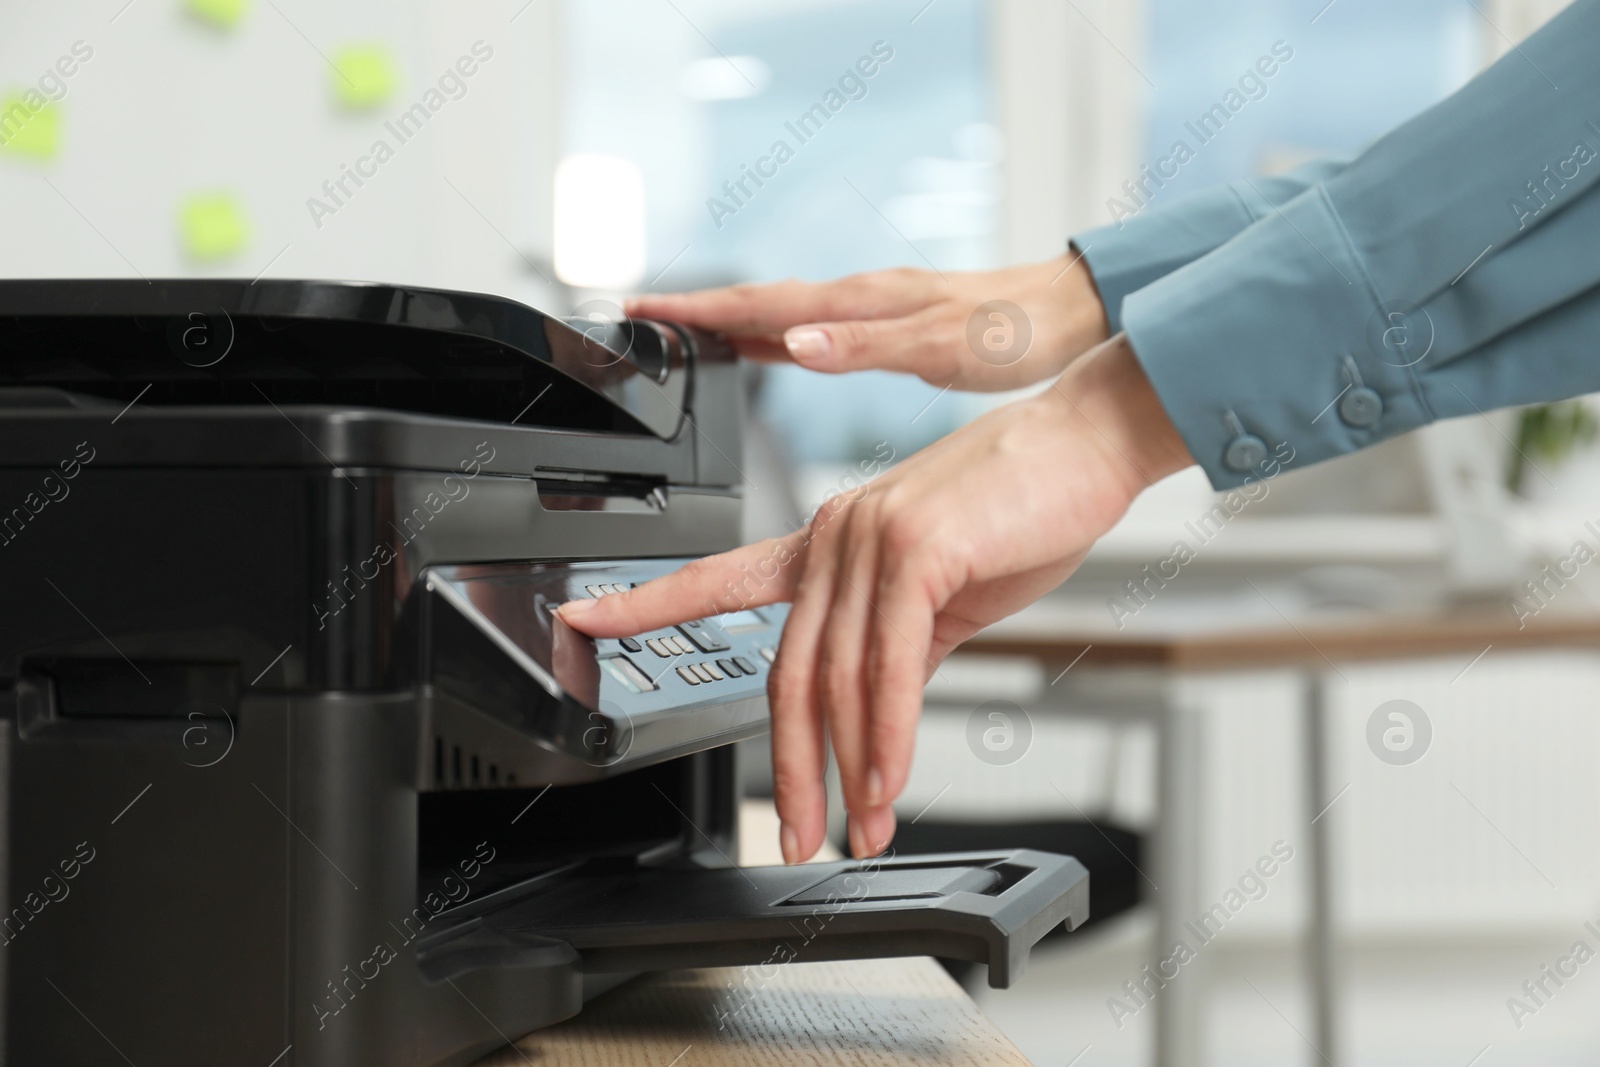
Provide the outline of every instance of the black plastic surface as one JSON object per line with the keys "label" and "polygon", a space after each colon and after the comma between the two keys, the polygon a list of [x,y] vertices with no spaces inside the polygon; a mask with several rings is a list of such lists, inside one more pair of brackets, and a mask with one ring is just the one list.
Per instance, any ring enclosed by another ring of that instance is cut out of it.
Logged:
{"label": "black plastic surface", "polygon": [[646,487],[739,485],[744,387],[736,358],[724,339],[692,328],[638,320],[574,325],[498,297],[397,286],[333,282],[190,280],[0,280],[0,469],[54,467],[77,449],[92,449],[98,468],[284,468],[450,470],[481,446],[500,457],[493,474],[634,479]]}
{"label": "black plastic surface", "polygon": [[[580,595],[583,585],[640,581],[738,542],[742,390],[731,352],[713,337],[647,323],[659,352],[608,340],[599,380],[560,355],[584,340],[556,320],[496,298],[388,286],[240,281],[0,282],[0,531],[10,611],[0,617],[0,798],[10,812],[1,873],[14,920],[5,936],[3,1058],[8,1063],[294,1063],[304,1067],[460,1067],[522,1033],[567,1017],[633,967],[768,960],[796,923],[795,959],[927,952],[985,960],[1005,982],[1046,927],[1080,919],[1081,868],[1065,858],[1006,854],[890,862],[870,879],[857,865],[709,872],[733,851],[738,811],[732,740],[766,728],[765,680],[783,609],[642,635],[641,651],[562,632],[537,605]],[[676,634],[725,677],[691,684],[647,643]],[[51,871],[71,880],[70,900],[39,904]],[[672,399],[683,388],[682,411],[631,403],[629,395]],[[624,654],[649,678],[611,670]]]}
{"label": "black plastic surface", "polygon": [[585,972],[611,972],[672,967],[750,965],[932,954],[988,964],[990,986],[1006,989],[1023,971],[1032,945],[1060,923],[1074,929],[1088,918],[1088,872],[1073,858],[1025,849],[743,869],[635,871],[622,874],[576,874],[542,887],[435,938],[419,949],[419,966],[430,981],[441,981],[483,966],[514,965],[523,954],[547,954],[560,945],[572,948]]}
{"label": "black plastic surface", "polygon": [[367,283],[174,279],[146,280],[0,280],[0,406],[49,404],[79,404],[92,397],[119,407],[137,397],[145,406],[334,405],[512,422],[572,429],[674,437],[681,425],[689,395],[690,331],[655,324],[626,322],[582,329],[515,302],[486,295]]}

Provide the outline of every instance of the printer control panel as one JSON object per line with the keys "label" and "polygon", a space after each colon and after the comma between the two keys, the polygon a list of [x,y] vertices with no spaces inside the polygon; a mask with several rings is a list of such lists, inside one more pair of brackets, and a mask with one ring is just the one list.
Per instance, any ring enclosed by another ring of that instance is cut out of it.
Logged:
{"label": "printer control panel", "polygon": [[[573,599],[611,595],[673,571],[688,560],[637,559],[613,562],[476,564],[432,566],[419,578],[425,603],[419,681],[507,725],[539,746],[550,761],[570,760],[584,768],[606,772],[664,759],[758,735],[767,729],[766,685],[789,606],[779,605],[744,608],[620,638],[593,639],[562,622],[556,608]],[[561,768],[546,768],[541,775],[550,779]]]}
{"label": "printer control panel", "polygon": [[[786,608],[743,609],[629,637],[596,640],[598,662],[627,689],[635,693],[657,690],[669,670],[690,687],[763,676],[775,659],[779,622]],[[584,594],[594,597],[618,593],[638,583],[585,583]],[[761,635],[744,641],[745,634]]]}

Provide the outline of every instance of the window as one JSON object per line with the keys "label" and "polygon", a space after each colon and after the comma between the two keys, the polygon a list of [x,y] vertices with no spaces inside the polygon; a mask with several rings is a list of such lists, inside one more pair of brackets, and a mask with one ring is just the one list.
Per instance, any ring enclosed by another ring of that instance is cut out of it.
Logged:
{"label": "window", "polygon": [[[1144,163],[1167,155],[1179,139],[1195,148],[1194,157],[1158,195],[1165,200],[1211,185],[1254,174],[1279,172],[1314,157],[1349,154],[1462,85],[1480,65],[1485,24],[1472,5],[1453,0],[1333,0],[1237,0],[1199,5],[1177,0],[1149,0],[1146,74],[1154,84],[1147,98]],[[1245,100],[1222,129],[1197,123],[1233,89]],[[1274,73],[1263,78],[1255,65],[1264,56]]]}
{"label": "window", "polygon": [[[681,289],[744,280],[825,279],[846,273],[905,265],[960,271],[996,266],[996,205],[1001,148],[991,115],[986,5],[978,0],[939,0],[923,9],[905,2],[767,3],[758,7],[728,0],[608,0],[567,5],[568,69],[565,146],[567,153],[631,161],[643,178],[646,262],[639,288]],[[834,379],[778,366],[763,385],[762,408],[801,461],[834,462],[870,456],[874,442],[888,439],[901,455],[942,435],[967,417],[961,402],[919,382],[881,373]]]}
{"label": "window", "polygon": [[[730,0],[575,0],[565,6],[564,153],[611,162],[577,184],[639,222],[639,241],[614,239],[638,288],[685,289],[745,280],[812,279],[901,265],[967,270],[998,266],[1003,127],[1015,138],[1071,139],[1061,156],[1069,167],[1031,195],[1074,200],[1069,216],[1091,226],[1107,221],[1119,182],[1194,136],[1185,129],[1236,89],[1246,101],[1158,194],[1159,202],[1242,175],[1280,171],[1315,156],[1349,153],[1460,85],[1480,65],[1489,28],[1477,10],[1456,0],[1315,0],[1144,1],[1137,16],[1086,0],[1071,11],[993,7],[984,0],[772,0],[759,6]],[[887,373],[828,377],[776,366],[764,382],[761,409],[802,462],[828,464],[863,458],[885,439],[902,455],[952,430],[991,401],[951,394]],[[1015,117],[996,114],[996,74],[1023,105]],[[1239,84],[1276,45],[1275,72]],[[1074,65],[1084,84],[1048,77],[1050,63]],[[998,71],[991,54],[1019,55],[1019,38],[1029,60]],[[1107,91],[1110,79],[1133,78],[1132,92]]]}

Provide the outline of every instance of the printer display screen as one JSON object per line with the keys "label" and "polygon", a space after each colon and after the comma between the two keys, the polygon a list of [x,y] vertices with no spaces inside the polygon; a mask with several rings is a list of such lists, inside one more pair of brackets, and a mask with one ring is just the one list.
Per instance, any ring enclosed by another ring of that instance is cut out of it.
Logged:
{"label": "printer display screen", "polygon": [[726,633],[742,633],[766,628],[769,624],[760,614],[753,610],[741,610],[727,613],[717,616],[715,620]]}

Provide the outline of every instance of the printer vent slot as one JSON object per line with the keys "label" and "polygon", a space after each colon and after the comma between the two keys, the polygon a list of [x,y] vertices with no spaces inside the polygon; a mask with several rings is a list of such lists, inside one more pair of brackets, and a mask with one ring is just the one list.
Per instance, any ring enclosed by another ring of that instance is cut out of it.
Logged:
{"label": "printer vent slot", "polygon": [[434,788],[451,789],[492,787],[507,788],[517,786],[517,775],[513,772],[502,774],[499,764],[479,752],[450,741],[440,734],[433,737],[432,777]]}

